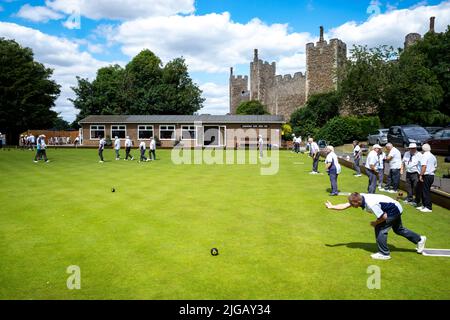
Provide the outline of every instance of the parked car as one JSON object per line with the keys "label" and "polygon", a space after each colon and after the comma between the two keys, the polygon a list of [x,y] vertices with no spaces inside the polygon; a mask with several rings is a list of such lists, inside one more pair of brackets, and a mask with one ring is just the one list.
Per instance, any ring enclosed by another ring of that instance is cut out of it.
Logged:
{"label": "parked car", "polygon": [[388,143],[387,136],[389,129],[379,129],[375,131],[368,135],[367,140],[368,138],[368,144],[371,145],[377,144],[382,145],[384,145]]}
{"label": "parked car", "polygon": [[416,143],[419,149],[421,149],[422,144],[433,137],[422,127],[417,125],[402,125],[400,126],[393,126],[389,129],[388,136],[388,142],[393,144],[394,146],[407,148],[410,143]]}
{"label": "parked car", "polygon": [[433,135],[439,131],[445,128],[441,127],[425,127],[426,130],[432,135]]}
{"label": "parked car", "polygon": [[432,152],[438,154],[446,155],[450,155],[450,127],[441,130],[435,133],[432,138],[426,141],[426,143],[430,144]]}

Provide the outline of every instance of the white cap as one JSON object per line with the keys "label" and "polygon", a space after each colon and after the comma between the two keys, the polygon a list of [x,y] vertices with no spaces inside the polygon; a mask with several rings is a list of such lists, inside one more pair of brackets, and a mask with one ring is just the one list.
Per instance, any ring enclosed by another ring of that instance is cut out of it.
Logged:
{"label": "white cap", "polygon": [[408,149],[416,149],[417,147],[416,143],[410,143],[408,147]]}
{"label": "white cap", "polygon": [[373,145],[372,149],[381,149],[382,147],[378,144],[374,144],[376,145]]}

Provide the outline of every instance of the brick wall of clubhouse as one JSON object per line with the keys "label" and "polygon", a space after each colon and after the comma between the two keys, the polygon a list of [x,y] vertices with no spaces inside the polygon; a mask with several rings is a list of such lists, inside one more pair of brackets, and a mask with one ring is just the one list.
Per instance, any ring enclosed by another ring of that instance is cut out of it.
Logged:
{"label": "brick wall of clubhouse", "polygon": [[[281,133],[281,124],[249,124],[245,123],[239,124],[204,124],[204,126],[225,126],[227,130],[226,139],[226,147],[236,147],[243,143],[256,144],[256,139],[259,134],[261,134],[266,142],[280,145]],[[105,136],[112,139],[115,137],[111,137],[111,125],[126,125],[126,134],[133,142],[133,147],[138,147],[142,140],[138,140],[138,124],[113,124],[98,123],[94,124],[82,124],[83,134],[83,146],[92,147],[98,147],[98,139],[90,139],[90,129],[91,125],[105,125]],[[164,140],[160,139],[162,148],[172,148],[177,140],[181,139],[182,126],[187,124],[174,124],[169,123],[165,124],[145,124],[148,125],[153,125],[154,136],[159,138],[159,129],[160,125],[175,125],[176,138],[172,140]],[[182,140],[183,145],[187,147],[195,147],[195,140]],[[268,126],[265,128],[243,128],[243,126]],[[272,134],[276,137],[275,141],[271,138]],[[148,146],[150,140],[144,140]],[[246,137],[250,137],[250,139],[246,139]],[[124,143],[122,140],[122,147]]]}

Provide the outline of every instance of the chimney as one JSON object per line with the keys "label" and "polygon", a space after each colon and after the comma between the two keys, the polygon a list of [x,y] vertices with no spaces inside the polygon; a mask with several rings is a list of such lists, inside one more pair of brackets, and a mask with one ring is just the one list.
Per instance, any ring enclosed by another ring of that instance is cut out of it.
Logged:
{"label": "chimney", "polygon": [[258,61],[258,49],[254,49],[254,61]]}
{"label": "chimney", "polygon": [[323,26],[320,26],[320,38],[319,42],[323,42],[324,40],[324,31]]}
{"label": "chimney", "polygon": [[429,31],[430,33],[434,33],[435,31],[435,17],[431,17],[430,20],[430,27]]}
{"label": "chimney", "polygon": [[233,76],[233,67],[231,67],[230,70],[230,76]]}

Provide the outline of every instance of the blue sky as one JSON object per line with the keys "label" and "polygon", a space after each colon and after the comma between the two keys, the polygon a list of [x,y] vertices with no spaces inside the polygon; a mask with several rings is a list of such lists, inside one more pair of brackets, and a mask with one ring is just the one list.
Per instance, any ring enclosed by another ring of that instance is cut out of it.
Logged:
{"label": "blue sky", "polygon": [[204,91],[205,102],[204,113],[222,114],[228,112],[228,78],[229,67],[233,66],[237,73],[248,74],[248,65],[253,53],[253,48],[259,48],[261,58],[270,61],[276,61],[279,74],[292,73],[305,70],[305,43],[317,41],[320,24],[325,27],[326,39],[337,37],[346,42],[349,48],[354,44],[366,44],[370,46],[389,44],[400,48],[407,32],[427,32],[429,16],[436,15],[436,30],[443,31],[450,22],[450,1],[384,0],[278,0],[149,0],[145,1],[131,0],[36,0],[32,1],[4,0],[0,2],[0,37],[13,38],[20,43],[33,49],[37,59],[55,70],[54,77],[64,88],[55,108],[66,119],[70,121],[74,119],[76,111],[67,99],[74,97],[70,87],[76,84],[75,76],[94,78],[97,68],[113,63],[125,64],[143,48],[149,48],[166,62],[176,57],[183,56],[189,65],[191,75]]}

